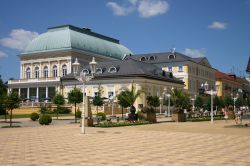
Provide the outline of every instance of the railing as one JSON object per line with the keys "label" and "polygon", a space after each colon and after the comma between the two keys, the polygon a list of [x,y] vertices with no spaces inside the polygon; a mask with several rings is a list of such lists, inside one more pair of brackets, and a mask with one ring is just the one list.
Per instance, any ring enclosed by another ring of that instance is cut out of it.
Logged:
{"label": "railing", "polygon": [[44,78],[36,78],[24,79],[14,80],[10,80],[9,79],[8,84],[23,83],[36,82],[53,81],[60,81],[60,77],[50,77],[46,78],[42,77]]}

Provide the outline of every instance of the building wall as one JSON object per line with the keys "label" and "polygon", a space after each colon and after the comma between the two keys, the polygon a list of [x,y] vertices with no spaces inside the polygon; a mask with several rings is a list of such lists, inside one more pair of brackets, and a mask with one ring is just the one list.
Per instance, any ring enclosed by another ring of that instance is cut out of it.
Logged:
{"label": "building wall", "polygon": [[[185,84],[184,90],[185,89],[192,95],[196,95],[199,93],[199,89],[201,84],[207,82],[210,86],[209,88],[213,87],[214,89],[215,85],[215,74],[216,70],[210,67],[202,65],[189,61],[183,61],[185,62],[171,63],[167,63],[162,66],[162,69],[168,72],[172,72],[169,70],[169,67],[172,67],[172,71],[173,75],[177,78],[181,79]],[[178,70],[182,68],[184,70]],[[178,67],[181,66],[183,67]]]}
{"label": "building wall", "polygon": [[[136,91],[141,90],[144,92],[137,98],[134,105],[137,109],[139,105],[147,106],[146,99],[146,97],[150,95],[155,96],[164,97],[164,88],[167,88],[169,91],[172,87],[182,89],[183,85],[164,81],[154,80],[142,78],[136,78],[132,80],[130,79],[124,79],[122,78],[118,79],[114,79],[95,81],[90,81],[85,87],[85,91],[87,96],[94,96],[94,95],[96,91],[97,93],[100,86],[103,90],[102,97],[104,97],[109,98],[108,93],[109,92],[113,92],[113,94],[115,102],[117,102],[115,97],[124,89],[128,89],[131,90],[133,84]],[[63,95],[67,98],[68,93],[75,87],[82,89],[82,85],[76,85],[73,83],[65,83],[64,86],[64,91]]]}

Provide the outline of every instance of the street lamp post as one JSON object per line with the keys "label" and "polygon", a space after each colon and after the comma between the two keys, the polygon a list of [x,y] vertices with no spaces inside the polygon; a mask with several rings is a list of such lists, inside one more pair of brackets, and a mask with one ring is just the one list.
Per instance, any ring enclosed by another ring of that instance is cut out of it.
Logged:
{"label": "street lamp post", "polygon": [[85,72],[81,71],[80,73],[80,63],[79,63],[77,58],[76,58],[74,63],[72,64],[74,77],[83,84],[83,88],[82,89],[83,93],[83,97],[82,112],[81,117],[82,117],[81,134],[85,134],[85,86],[86,82],[87,82],[94,78],[94,75],[96,71],[96,68],[97,62],[96,62],[94,57],[93,57],[91,62],[89,63],[91,71],[91,75],[89,76],[87,76]]}
{"label": "street lamp post", "polygon": [[170,96],[171,96],[168,92],[166,95],[168,99],[168,117],[170,117]]}
{"label": "street lamp post", "polygon": [[217,91],[215,91],[217,90],[219,85],[217,84],[215,85],[216,87],[216,90],[215,89],[214,91],[212,87],[211,90],[208,90],[208,86],[209,86],[207,82],[206,81],[204,85],[202,82],[201,87],[202,89],[203,87],[205,91],[203,91],[207,94],[211,95],[211,110],[210,114],[211,118],[211,122],[212,124],[214,120],[213,113],[213,96],[217,94]]}
{"label": "street lamp post", "polygon": [[238,100],[239,94],[238,92],[236,95],[235,97],[233,93],[232,92],[231,96],[233,100],[234,104],[234,114],[236,114],[236,107],[235,105],[237,98]]}

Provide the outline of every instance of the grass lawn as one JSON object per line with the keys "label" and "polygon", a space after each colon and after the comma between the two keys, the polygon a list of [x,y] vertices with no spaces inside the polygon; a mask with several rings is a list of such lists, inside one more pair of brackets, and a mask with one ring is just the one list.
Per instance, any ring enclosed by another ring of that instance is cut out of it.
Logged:
{"label": "grass lawn", "polygon": [[[12,118],[30,118],[30,114],[14,114],[13,113]],[[65,116],[74,116],[74,114],[59,114],[58,116],[60,117]],[[5,119],[5,115],[0,115],[0,119]],[[53,117],[57,117],[57,114],[48,114]],[[9,119],[9,115],[7,115],[7,119]]]}

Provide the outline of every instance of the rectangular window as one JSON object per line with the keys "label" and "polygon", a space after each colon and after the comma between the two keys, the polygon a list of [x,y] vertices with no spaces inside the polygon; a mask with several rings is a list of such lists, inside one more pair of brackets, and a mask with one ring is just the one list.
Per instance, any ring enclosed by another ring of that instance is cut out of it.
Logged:
{"label": "rectangular window", "polygon": [[183,72],[183,66],[178,66],[178,72]]}

